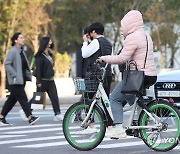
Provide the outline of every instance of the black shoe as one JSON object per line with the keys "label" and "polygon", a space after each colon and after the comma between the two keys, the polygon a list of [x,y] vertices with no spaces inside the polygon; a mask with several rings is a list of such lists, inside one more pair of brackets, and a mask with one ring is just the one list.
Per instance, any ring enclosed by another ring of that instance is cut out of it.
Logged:
{"label": "black shoe", "polygon": [[38,121],[40,117],[31,116],[33,117],[29,120],[29,124],[32,125],[36,123],[36,121]]}
{"label": "black shoe", "polygon": [[6,118],[0,118],[0,125],[11,125],[4,119]]}

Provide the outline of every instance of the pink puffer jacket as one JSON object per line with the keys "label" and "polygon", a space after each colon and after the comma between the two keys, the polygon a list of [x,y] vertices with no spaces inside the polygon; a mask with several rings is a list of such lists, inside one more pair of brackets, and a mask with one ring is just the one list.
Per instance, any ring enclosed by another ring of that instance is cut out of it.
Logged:
{"label": "pink puffer jacket", "polygon": [[[121,21],[121,23],[123,30],[123,34],[125,38],[124,42],[124,46],[123,49],[119,55],[109,56],[102,56],[101,59],[107,63],[116,64],[122,64],[130,60],[132,60],[136,61],[137,65],[139,70],[143,70],[145,71],[145,75],[151,76],[155,76],[157,75],[156,70],[153,53],[153,43],[151,38],[150,35],[146,34],[145,35],[144,26],[142,15],[139,11],[135,10],[132,10],[127,13]],[[147,58],[146,62],[145,69],[144,68],[145,57],[147,48],[147,44],[146,37],[147,35],[148,43],[148,51]]]}

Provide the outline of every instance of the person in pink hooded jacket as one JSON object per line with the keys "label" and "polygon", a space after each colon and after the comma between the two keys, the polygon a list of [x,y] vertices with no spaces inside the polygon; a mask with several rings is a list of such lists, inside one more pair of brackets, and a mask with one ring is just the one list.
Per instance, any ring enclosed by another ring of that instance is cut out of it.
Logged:
{"label": "person in pink hooded jacket", "polygon": [[[134,60],[137,64],[138,70],[144,70],[145,74],[145,78],[144,83],[145,87],[148,87],[152,85],[156,82],[157,78],[157,76],[155,64],[153,54],[153,43],[151,38],[150,35],[146,34],[144,29],[144,25],[142,15],[139,11],[135,10],[131,10],[125,15],[121,21],[121,25],[123,30],[124,42],[123,48],[120,54],[119,55],[103,56],[99,57],[99,61],[102,62],[113,64],[122,64],[127,62],[130,60]],[[135,97],[134,95],[125,95],[121,93],[122,86],[122,82],[119,82],[111,94],[110,99],[110,101],[114,119],[114,123],[115,125],[111,131],[110,135],[109,137],[113,138],[117,138],[126,137],[126,135],[125,131],[122,126],[123,120],[123,106],[126,104],[123,102],[128,102],[130,106],[134,103]],[[144,69],[145,58],[147,49],[147,45],[148,45],[148,49],[146,63]]]}

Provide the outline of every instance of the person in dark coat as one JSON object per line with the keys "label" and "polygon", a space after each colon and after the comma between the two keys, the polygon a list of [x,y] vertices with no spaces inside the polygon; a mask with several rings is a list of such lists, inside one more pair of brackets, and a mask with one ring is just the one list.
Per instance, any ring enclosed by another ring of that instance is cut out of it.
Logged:
{"label": "person in dark coat", "polygon": [[[83,38],[83,45],[81,49],[83,58],[88,58],[88,63],[86,75],[87,78],[89,74],[95,74],[99,71],[97,71],[97,67],[95,63],[98,58],[99,57],[103,55],[111,55],[112,53],[112,45],[103,35],[104,31],[104,27],[100,22],[97,22],[93,23],[89,26],[88,31],[89,34],[92,39],[92,40],[89,44],[88,41],[87,35],[84,35]],[[109,98],[110,90],[110,88],[112,80],[112,73],[111,66],[110,63],[106,69],[106,74],[104,79],[104,83],[103,85],[106,93]]]}
{"label": "person in dark coat", "polygon": [[36,75],[37,83],[37,91],[47,92],[48,95],[52,103],[52,105],[54,113],[54,121],[58,121],[63,120],[63,116],[61,113],[59,104],[59,100],[57,92],[57,89],[54,80],[54,68],[53,70],[54,62],[55,60],[53,55],[51,52],[52,46],[53,48],[53,43],[50,38],[51,37],[42,37],[40,41],[40,44],[39,49],[36,55],[35,56]]}
{"label": "person in dark coat", "polygon": [[[101,56],[104,55],[111,55],[112,53],[112,44],[103,36],[104,30],[104,26],[99,22],[94,22],[96,23],[92,23],[88,28],[88,32],[92,41],[89,43],[88,44],[89,38],[86,34],[84,35],[83,36],[83,45],[81,49],[82,53],[82,57],[88,59],[88,63],[86,69],[85,78],[88,78],[96,80],[98,79],[96,77],[100,75],[100,70],[97,70],[96,60]],[[104,80],[103,86],[108,97],[109,97],[110,92],[110,88],[112,80],[112,74],[111,65],[108,65],[107,69],[106,67],[106,72]],[[93,120],[89,127],[81,132],[83,134],[85,134],[97,132],[97,130],[94,125]],[[96,92],[91,92],[93,93],[88,93],[89,100],[90,99],[92,99],[95,93]],[[98,81],[93,81],[91,82],[95,83]],[[111,122],[112,124],[112,120],[110,120]]]}

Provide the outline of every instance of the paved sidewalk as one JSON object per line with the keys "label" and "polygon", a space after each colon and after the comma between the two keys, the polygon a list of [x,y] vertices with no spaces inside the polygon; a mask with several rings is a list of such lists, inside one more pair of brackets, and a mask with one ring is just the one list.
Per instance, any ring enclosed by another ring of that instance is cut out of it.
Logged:
{"label": "paved sidewalk", "polygon": [[[72,104],[78,102],[80,99],[81,95],[74,95],[70,96],[67,96],[59,97],[60,105]],[[0,107],[2,107],[7,98],[0,98]],[[46,101],[47,105],[51,104],[49,97],[47,97],[47,103]],[[20,103],[16,103],[16,106],[20,105],[18,104]]]}

